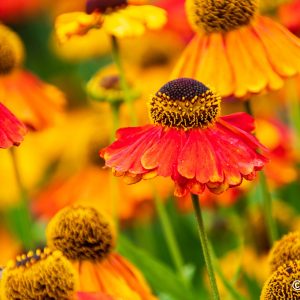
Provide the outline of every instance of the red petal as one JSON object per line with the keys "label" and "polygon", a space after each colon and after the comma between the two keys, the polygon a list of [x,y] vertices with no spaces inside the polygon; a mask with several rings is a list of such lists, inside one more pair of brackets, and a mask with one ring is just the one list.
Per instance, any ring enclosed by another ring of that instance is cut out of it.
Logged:
{"label": "red petal", "polygon": [[255,122],[254,118],[250,115],[246,113],[242,112],[237,112],[239,113],[236,113],[220,117],[220,119],[221,119],[245,131],[250,133],[254,131],[255,129]]}
{"label": "red petal", "polygon": [[177,168],[178,156],[181,150],[185,137],[185,133],[183,130],[179,130],[172,128],[168,128],[164,133],[159,140],[155,143],[146,151],[142,157],[142,164],[144,168],[148,169],[152,169],[157,168],[157,174],[165,177],[174,175],[174,173],[177,173]]}

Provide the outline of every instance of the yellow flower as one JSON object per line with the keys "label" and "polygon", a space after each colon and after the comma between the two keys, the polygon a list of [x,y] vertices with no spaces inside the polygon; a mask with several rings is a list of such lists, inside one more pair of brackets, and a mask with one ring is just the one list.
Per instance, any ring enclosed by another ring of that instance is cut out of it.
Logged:
{"label": "yellow flower", "polygon": [[298,299],[300,298],[300,291],[296,285],[294,289],[294,281],[299,281],[300,275],[300,259],[295,261],[291,261],[279,267],[270,277],[265,283],[260,297],[260,300]]}
{"label": "yellow flower", "polygon": [[271,269],[272,272],[276,271],[280,266],[285,264],[289,262],[291,260],[295,260],[300,259],[300,232],[298,231],[294,231],[296,232],[291,232],[288,234],[284,236],[278,241],[276,242],[271,251],[269,255],[269,261]]}
{"label": "yellow flower", "polygon": [[142,35],[146,29],[160,29],[166,22],[166,15],[163,9],[149,5],[132,5],[130,0],[109,1],[97,0],[99,1],[87,1],[87,13],[81,12],[66,13],[59,16],[56,20],[55,27],[58,38],[63,44],[71,37],[75,35],[83,35],[93,28],[101,28],[108,34],[119,38],[137,36]]}
{"label": "yellow flower", "polygon": [[6,266],[3,272],[0,284],[1,300],[16,300],[20,299],[33,300],[43,300],[47,299],[60,300],[68,300],[73,299],[76,287],[77,281],[76,273],[70,262],[64,257],[60,251],[52,251],[46,247],[43,251],[39,250],[35,253],[31,251],[21,256],[17,257],[15,261],[10,261]]}
{"label": "yellow flower", "polygon": [[79,275],[79,291],[86,292],[100,292],[113,298],[125,300],[156,300],[139,271],[126,260],[116,253],[112,252],[115,244],[115,234],[111,226],[109,219],[98,213],[95,209],[81,206],[73,206],[61,210],[49,223],[47,229],[47,242],[51,248],[61,250],[67,258],[71,259]]}

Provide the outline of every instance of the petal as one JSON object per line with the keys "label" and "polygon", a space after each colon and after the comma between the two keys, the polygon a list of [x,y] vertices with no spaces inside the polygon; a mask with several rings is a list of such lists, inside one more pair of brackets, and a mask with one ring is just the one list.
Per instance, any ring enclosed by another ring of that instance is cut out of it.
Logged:
{"label": "petal", "polygon": [[152,147],[147,150],[142,157],[142,164],[145,169],[153,169],[157,168],[157,174],[165,177],[169,176],[173,176],[177,172],[177,168],[178,156],[181,150],[185,136],[185,132],[183,130],[179,130],[172,128],[168,128],[164,133],[159,140],[153,143]]}
{"label": "petal", "polygon": [[210,142],[206,136],[205,131],[200,129],[198,130],[191,130],[189,134],[188,138],[183,148],[178,157],[178,171],[183,177],[191,179],[196,178],[198,182],[202,183],[206,183],[210,181],[221,182],[223,181],[223,177],[222,170],[219,169],[214,150],[211,146]]}
{"label": "petal", "polygon": [[300,41],[280,25],[270,19],[265,17],[261,17],[252,25],[255,31],[261,40],[263,44],[268,55],[269,60],[273,67],[276,72],[282,76],[292,76],[300,72]]}
{"label": "petal", "polygon": [[253,132],[255,129],[255,122],[254,118],[250,115],[244,112],[237,112],[239,113],[234,113],[232,114],[220,117],[220,119],[221,119],[249,133]]}
{"label": "petal", "polygon": [[[137,127],[129,129],[125,129],[118,131],[117,135],[121,136],[119,140],[115,141],[113,144],[102,150],[100,154],[106,161],[106,165],[113,168],[118,172],[125,172],[129,171],[135,174],[141,174],[147,171],[142,167],[141,162],[141,158],[146,150],[151,147],[154,142],[158,140],[161,133],[162,128],[158,126],[146,126],[144,127]],[[125,135],[126,132],[130,132],[130,135],[126,136]]]}

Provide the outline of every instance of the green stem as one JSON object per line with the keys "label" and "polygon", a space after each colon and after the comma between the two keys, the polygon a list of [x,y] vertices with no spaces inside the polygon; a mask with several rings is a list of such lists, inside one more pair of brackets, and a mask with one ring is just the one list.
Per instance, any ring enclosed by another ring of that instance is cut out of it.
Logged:
{"label": "green stem", "polygon": [[19,189],[20,200],[21,200],[19,207],[17,209],[15,219],[16,226],[19,232],[20,237],[26,250],[33,249],[35,245],[34,238],[33,229],[32,227],[33,223],[30,212],[29,207],[29,198],[26,189],[23,184],[21,178],[17,160],[15,149],[13,146],[10,150],[12,161],[13,168],[18,189]]}
{"label": "green stem", "polygon": [[185,277],[183,272],[184,266],[183,258],[182,258],[180,250],[169,218],[164,205],[163,205],[161,200],[153,186],[153,191],[155,202],[156,209],[162,226],[163,231],[171,257],[176,268],[177,272],[181,279],[187,285],[187,281]]}
{"label": "green stem", "polygon": [[119,72],[121,86],[124,93],[124,99],[128,107],[130,116],[131,118],[131,125],[135,126],[137,123],[137,119],[135,113],[133,100],[130,94],[130,89],[128,83],[126,79],[125,72],[121,61],[119,45],[116,37],[115,36],[111,36],[112,50],[112,54],[114,62]]}
{"label": "green stem", "polygon": [[112,116],[112,125],[110,141],[113,142],[115,140],[115,136],[116,132],[119,127],[119,121],[120,107],[121,103],[117,102],[119,103],[110,103],[111,112]]}
{"label": "green stem", "polygon": [[192,194],[192,200],[195,214],[198,226],[198,230],[201,244],[205,262],[209,278],[212,291],[213,299],[215,300],[219,300],[220,298],[217,286],[214,269],[212,262],[211,255],[209,249],[209,244],[206,232],[204,226],[204,225],[201,208],[200,209],[199,199],[197,195]]}
{"label": "green stem", "polygon": [[[119,209],[119,205],[120,195],[119,190],[118,179],[111,173],[110,181],[111,185],[111,196],[112,202],[111,200],[112,208],[112,214],[114,218],[115,222],[116,229],[118,232],[119,228],[119,213],[118,215]],[[119,127],[119,121],[120,107],[121,103],[119,102],[117,103],[110,103],[112,118],[113,123],[111,129],[110,141],[113,142],[115,139],[115,135],[116,131]]]}
{"label": "green stem", "polygon": [[260,180],[260,186],[262,194],[262,197],[264,209],[264,214],[265,216],[268,233],[269,238],[271,246],[275,243],[274,242],[278,239],[278,233],[276,224],[272,214],[272,196],[269,190],[269,189],[266,178],[265,173],[262,171],[259,178]]}
{"label": "green stem", "polygon": [[[262,193],[262,198],[264,209],[264,213],[269,239],[271,246],[277,240],[278,236],[277,228],[276,225],[275,221],[273,217],[272,208],[272,195],[269,188],[264,171],[260,171],[260,186]],[[250,101],[251,100],[249,100],[245,102],[245,108],[248,113],[253,117],[254,117],[252,107]]]}

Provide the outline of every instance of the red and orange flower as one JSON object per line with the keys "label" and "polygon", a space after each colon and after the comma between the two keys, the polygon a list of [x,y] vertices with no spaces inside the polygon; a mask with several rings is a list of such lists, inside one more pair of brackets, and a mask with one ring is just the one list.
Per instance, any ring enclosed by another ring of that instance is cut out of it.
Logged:
{"label": "red and orange flower", "polygon": [[220,193],[231,187],[240,185],[243,179],[252,180],[255,176],[257,171],[262,169],[267,160],[263,154],[266,150],[251,133],[254,129],[254,121],[252,117],[244,113],[238,113],[220,117],[220,97],[204,85],[196,80],[185,78],[181,78],[169,82],[163,86],[149,102],[150,115],[154,124],[137,127],[124,128],[117,131],[117,139],[113,144],[102,150],[100,154],[106,161],[106,166],[111,167],[116,176],[124,176],[128,184],[157,176],[171,177],[176,185],[175,196],[183,196],[190,192],[200,195],[206,188],[215,193]]}
{"label": "red and orange flower", "polygon": [[14,145],[16,146],[20,144],[23,140],[23,138],[27,131],[25,125],[18,120],[1,102],[0,104],[0,148],[8,148]]}
{"label": "red and orange flower", "polygon": [[245,99],[252,95],[267,91],[276,90],[282,87],[285,79],[300,73],[300,41],[285,28],[269,18],[258,15],[257,10],[257,0],[234,0],[226,1],[212,0],[206,1],[186,0],[186,8],[190,23],[196,34],[183,53],[174,70],[171,78],[191,77],[211,85],[219,92],[222,97],[233,97]]}

